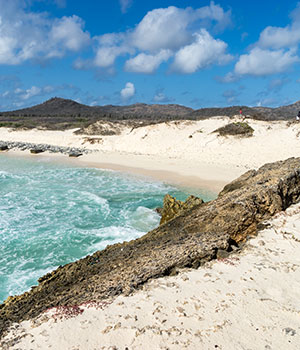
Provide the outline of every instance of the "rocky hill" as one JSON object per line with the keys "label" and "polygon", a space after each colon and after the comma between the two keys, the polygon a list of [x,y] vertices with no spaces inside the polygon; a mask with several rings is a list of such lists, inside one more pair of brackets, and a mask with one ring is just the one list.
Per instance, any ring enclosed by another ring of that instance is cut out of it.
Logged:
{"label": "rocky hill", "polygon": [[100,120],[112,122],[127,121],[139,121],[141,126],[164,121],[181,119],[196,120],[209,118],[215,116],[231,116],[238,115],[241,107],[244,115],[255,119],[264,120],[288,120],[294,118],[300,109],[300,101],[290,105],[276,108],[258,107],[236,106],[220,108],[203,108],[196,110],[183,106],[174,104],[162,105],[155,104],[151,105],[141,103],[125,106],[115,106],[111,105],[101,106],[87,106],[68,99],[59,98],[55,97],[41,104],[28,108],[12,111],[0,113],[0,127],[3,126],[17,128],[33,128],[38,127],[50,129],[84,128]]}
{"label": "rocky hill", "polygon": [[195,110],[188,115],[194,119],[204,119],[215,116],[230,116],[238,115],[241,107],[243,115],[248,116],[254,119],[263,120],[285,120],[294,119],[298,113],[300,109],[300,101],[297,101],[296,103],[289,105],[276,108],[259,107],[236,106],[221,108],[204,108]]}

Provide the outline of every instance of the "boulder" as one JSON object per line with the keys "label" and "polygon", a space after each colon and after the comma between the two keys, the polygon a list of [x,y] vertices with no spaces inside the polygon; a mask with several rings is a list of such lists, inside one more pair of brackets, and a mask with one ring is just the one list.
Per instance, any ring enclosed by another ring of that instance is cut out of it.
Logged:
{"label": "boulder", "polygon": [[40,148],[32,148],[31,150],[30,148],[30,153],[35,154],[43,153],[44,151],[44,149]]}
{"label": "boulder", "polygon": [[202,199],[194,196],[192,195],[187,198],[185,202],[178,200],[174,197],[170,196],[172,195],[167,194],[164,198],[163,203],[163,208],[158,208],[157,211],[161,216],[160,225],[161,225],[171,220],[182,213],[183,211],[191,209],[198,205],[204,203]]}
{"label": "boulder", "polygon": [[71,152],[70,154],[69,152],[69,157],[73,157],[76,158],[82,156],[83,154],[79,152]]}
{"label": "boulder", "polygon": [[8,146],[4,144],[5,145],[0,145],[0,151],[5,151],[9,149],[9,147]]}

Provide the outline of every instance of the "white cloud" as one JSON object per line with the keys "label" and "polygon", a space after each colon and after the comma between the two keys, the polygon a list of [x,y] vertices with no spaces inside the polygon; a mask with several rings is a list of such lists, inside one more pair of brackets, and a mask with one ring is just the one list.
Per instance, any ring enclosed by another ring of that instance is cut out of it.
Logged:
{"label": "white cloud", "polygon": [[160,8],[149,11],[135,28],[130,29],[126,32],[122,33],[108,33],[97,38],[99,46],[96,51],[96,56],[94,62],[95,67],[108,68],[112,66],[118,56],[128,54],[132,55],[136,53],[136,57],[130,57],[126,62],[124,70],[141,73],[151,73],[155,71],[163,61],[167,60],[179,50],[189,45],[193,44],[195,33],[201,31],[202,28],[212,27],[214,30],[219,29],[223,29],[231,23],[231,11],[225,12],[219,5],[215,5],[213,0],[210,5],[196,9],[189,7],[185,9],[179,8],[172,6],[165,8]]}
{"label": "white cloud", "polygon": [[62,57],[68,51],[79,51],[89,40],[89,34],[83,30],[84,23],[78,16],[64,17],[61,19],[49,19],[45,13],[34,13],[27,10],[24,0],[9,0],[11,1],[0,0],[1,15],[0,16],[0,64],[16,65],[31,59],[46,59],[50,57]]}
{"label": "white cloud", "polygon": [[55,46],[59,48],[63,47],[64,48],[71,51],[78,51],[90,42],[90,37],[89,33],[83,31],[84,24],[83,20],[78,17],[74,15],[71,17],[62,17],[61,19],[57,20],[53,23],[52,28],[50,34],[50,43]]}
{"label": "white cloud", "polygon": [[29,89],[25,90],[25,93],[20,97],[24,100],[26,100],[34,96],[38,95],[42,92],[41,88],[34,86],[33,86]]}
{"label": "white cloud", "polygon": [[129,82],[127,83],[126,83],[125,87],[121,90],[120,94],[121,94],[122,99],[127,100],[131,98],[135,95],[135,87],[133,83]]}
{"label": "white cloud", "polygon": [[[148,12],[132,33],[131,39],[134,46],[141,50],[156,51],[154,50],[167,49],[176,50],[190,43],[193,39],[192,35],[193,33],[190,29],[191,25],[195,25],[198,29],[206,25],[210,25],[211,21],[215,21],[220,27],[224,27],[230,23],[230,12],[225,12],[219,5],[215,5],[212,1],[209,6],[206,6],[195,10],[189,7],[190,8],[183,9],[172,6],[165,8],[154,9],[154,10]],[[202,23],[204,19],[207,23]]]}
{"label": "white cloud", "polygon": [[300,42],[300,1],[295,9],[291,14],[291,23],[285,27],[275,27],[269,26],[264,29],[260,34],[259,40],[252,47],[249,53],[241,55],[235,65],[234,71],[227,74],[222,80],[224,82],[233,82],[237,78],[244,75],[265,76],[284,72],[291,68],[294,64],[299,62],[300,58],[297,54],[297,47]]}
{"label": "white cloud", "polygon": [[241,55],[238,61],[235,66],[235,73],[239,75],[249,75],[262,76],[274,74],[283,72],[290,68],[294,63],[299,62],[299,57],[296,55],[294,50],[266,50],[256,47],[251,50],[249,54]]}
{"label": "white cloud", "polygon": [[188,42],[191,38],[191,33],[188,32],[187,27],[190,22],[192,22],[190,14],[191,10],[185,10],[171,6],[167,8],[161,8],[150,11],[146,15],[137,26],[132,34],[131,38],[133,45],[141,50],[146,50],[153,51],[163,49],[177,49]]}
{"label": "white cloud", "polygon": [[174,100],[169,98],[162,92],[157,92],[155,96],[153,97],[153,101],[159,103],[164,103],[171,102]]}
{"label": "white cloud", "polygon": [[268,26],[261,32],[259,40],[257,46],[264,48],[280,49],[281,48],[290,48],[294,46],[299,44],[300,40],[300,3],[298,3],[296,9],[292,12],[290,16],[292,20],[291,24],[284,27],[278,27]]}
{"label": "white cloud", "polygon": [[119,55],[127,53],[131,51],[128,48],[124,47],[110,46],[106,46],[108,47],[100,47],[97,51],[96,56],[94,60],[94,65],[97,67],[106,68],[112,66],[115,62],[116,59]]}
{"label": "white cloud", "polygon": [[113,66],[117,57],[124,54],[130,53],[134,53],[135,51],[134,49],[126,44],[126,38],[124,34],[120,33],[110,33],[94,38],[98,41],[99,45],[96,51],[96,55],[93,61],[94,66],[101,68],[107,68]]}
{"label": "white cloud", "polygon": [[154,72],[159,66],[162,62],[166,61],[172,56],[172,52],[169,50],[161,50],[158,54],[154,55],[147,54],[143,53],[141,53],[134,57],[126,61],[125,66],[125,70],[127,71],[139,73],[145,73],[149,74]]}
{"label": "white cloud", "polygon": [[121,11],[122,13],[126,13],[128,9],[132,4],[132,0],[120,0]]}
{"label": "white cloud", "polygon": [[182,73],[193,73],[200,69],[202,69],[214,63],[219,64],[229,63],[227,62],[233,58],[225,52],[227,48],[227,44],[223,41],[214,39],[204,28],[199,33],[195,34],[195,39],[193,43],[182,48],[176,53],[173,65],[172,67],[173,69]]}

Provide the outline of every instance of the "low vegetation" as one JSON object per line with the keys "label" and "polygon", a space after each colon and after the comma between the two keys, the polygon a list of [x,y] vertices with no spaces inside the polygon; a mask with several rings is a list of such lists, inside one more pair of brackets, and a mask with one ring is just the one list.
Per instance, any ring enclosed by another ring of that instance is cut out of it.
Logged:
{"label": "low vegetation", "polygon": [[254,129],[247,123],[245,122],[234,122],[236,123],[231,123],[224,126],[215,130],[214,133],[217,133],[221,136],[233,136],[248,137],[253,136]]}

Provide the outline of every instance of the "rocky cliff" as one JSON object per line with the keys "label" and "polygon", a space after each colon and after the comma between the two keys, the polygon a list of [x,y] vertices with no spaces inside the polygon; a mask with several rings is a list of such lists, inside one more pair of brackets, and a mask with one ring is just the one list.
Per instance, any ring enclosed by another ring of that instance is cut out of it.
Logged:
{"label": "rocky cliff", "polygon": [[177,269],[183,267],[198,267],[207,261],[226,255],[236,246],[255,234],[262,223],[276,213],[285,209],[290,205],[300,200],[300,158],[292,158],[288,160],[265,165],[258,170],[249,171],[225,187],[216,200],[196,206],[184,212],[140,238],[127,243],[113,245],[88,257],[61,267],[39,279],[39,285],[20,296],[8,298],[0,307],[0,335],[12,323],[33,317],[50,307],[60,305],[73,305],[89,301],[106,299],[122,293],[128,294],[152,278],[176,273]]}

